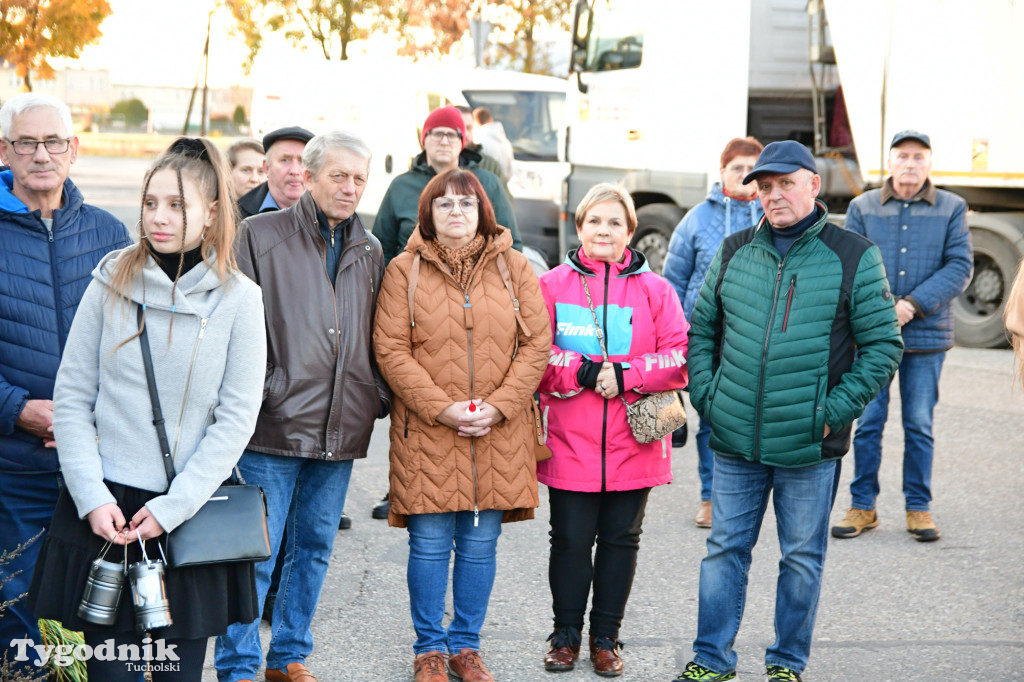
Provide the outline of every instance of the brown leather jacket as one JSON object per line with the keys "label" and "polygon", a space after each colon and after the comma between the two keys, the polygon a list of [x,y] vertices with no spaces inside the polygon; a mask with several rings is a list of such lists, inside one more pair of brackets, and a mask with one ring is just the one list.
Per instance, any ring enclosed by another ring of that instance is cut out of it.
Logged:
{"label": "brown leather jacket", "polygon": [[325,243],[317,225],[316,206],[308,191],[289,209],[252,216],[242,223],[236,243],[239,268],[262,287],[267,331],[267,370],[263,404],[248,448],[263,453],[327,460],[345,460],[365,457],[375,419],[390,405],[390,392],[376,367],[371,344],[376,303],[384,268],[381,246],[355,215],[343,233],[344,247],[333,288],[325,271]]}
{"label": "brown leather jacket", "polygon": [[[410,514],[502,509],[504,522],[532,519],[538,502],[534,447],[537,437],[530,403],[551,355],[551,327],[536,275],[525,257],[512,249],[512,237],[507,229],[488,242],[478,261],[465,295],[430,244],[423,241],[417,226],[402,253],[391,261],[385,276],[378,307],[374,337],[381,370],[394,391],[390,435],[390,525],[404,527]],[[506,417],[485,436],[467,439],[435,419],[451,403],[479,397],[499,410]],[[498,265],[498,254],[503,254],[515,303]]]}

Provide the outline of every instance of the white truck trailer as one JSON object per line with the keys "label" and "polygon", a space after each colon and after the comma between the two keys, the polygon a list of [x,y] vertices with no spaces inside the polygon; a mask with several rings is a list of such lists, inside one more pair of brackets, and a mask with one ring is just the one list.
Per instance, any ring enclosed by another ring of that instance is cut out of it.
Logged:
{"label": "white truck trailer", "polygon": [[[1003,300],[1024,250],[1024,138],[1015,122],[1024,107],[1024,0],[613,0],[578,0],[567,102],[568,129],[565,154],[572,167],[564,192],[566,203],[560,234],[562,250],[575,242],[571,211],[588,187],[598,181],[622,181],[637,202],[639,223],[635,244],[660,265],[673,229],[687,209],[703,200],[710,184],[718,179],[718,155],[728,138],[749,134],[765,142],[794,138],[814,149],[823,179],[823,197],[834,212],[842,212],[851,197],[882,182],[890,137],[903,128],[928,131],[933,143],[933,181],[965,197],[972,210],[969,215],[975,254],[975,275],[968,289],[955,303],[957,343],[984,348],[1006,343],[1001,318]],[[829,135],[837,124],[848,139]]]}

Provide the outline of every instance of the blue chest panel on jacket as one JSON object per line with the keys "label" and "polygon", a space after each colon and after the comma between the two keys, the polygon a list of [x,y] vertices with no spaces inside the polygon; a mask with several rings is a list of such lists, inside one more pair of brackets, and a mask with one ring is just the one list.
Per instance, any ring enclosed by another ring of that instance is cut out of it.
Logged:
{"label": "blue chest panel on jacket", "polygon": [[[560,348],[591,356],[598,356],[602,355],[594,324],[593,315],[589,307],[565,303],[556,303],[556,327],[554,344]],[[605,338],[608,354],[612,356],[619,355],[628,355],[632,344],[632,331],[633,307],[621,307],[614,304],[606,306],[595,306],[598,320],[607,320],[606,325]]]}

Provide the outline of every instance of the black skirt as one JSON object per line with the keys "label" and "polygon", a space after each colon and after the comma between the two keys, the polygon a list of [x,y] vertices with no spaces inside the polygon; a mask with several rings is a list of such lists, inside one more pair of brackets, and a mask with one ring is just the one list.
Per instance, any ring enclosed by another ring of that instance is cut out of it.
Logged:
{"label": "black skirt", "polygon": [[[97,625],[81,619],[77,613],[92,562],[99,556],[105,542],[93,533],[87,520],[79,518],[73,501],[66,489],[61,492],[48,533],[44,539],[34,573],[26,604],[38,617],[60,621],[67,629],[78,631],[130,632],[134,630],[135,619],[130,589],[126,582],[121,598],[115,623],[109,626]],[[253,563],[248,562],[167,569],[165,573],[166,592],[173,624],[154,633],[156,637],[194,639],[223,635],[230,624],[252,622],[260,616]],[[128,521],[152,498],[161,494],[110,482],[105,483]],[[124,547],[112,544],[104,559],[118,564],[124,560]],[[135,540],[128,545],[128,564],[142,560],[140,545]],[[151,561],[161,557],[154,539],[146,542],[146,551]]]}

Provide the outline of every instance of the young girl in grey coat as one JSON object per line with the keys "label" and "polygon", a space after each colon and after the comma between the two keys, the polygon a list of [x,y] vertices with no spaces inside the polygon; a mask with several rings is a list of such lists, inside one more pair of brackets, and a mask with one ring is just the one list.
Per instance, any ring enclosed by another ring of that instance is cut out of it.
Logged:
{"label": "young girl in grey coat", "polygon": [[[103,644],[144,646],[147,642],[134,630],[135,620],[127,584],[113,625],[100,626],[78,617],[90,565],[108,541],[113,544],[105,560],[117,562],[141,560],[140,541],[159,539],[192,516],[229,475],[253,432],[262,398],[266,351],[262,298],[259,288],[236,269],[232,247],[235,231],[232,199],[222,156],[208,140],[181,138],[159,157],[145,179],[137,244],[108,255],[98,264],[73,321],[54,390],[54,432],[65,485],[34,574],[28,603],[40,617],[57,619],[72,630],[84,630],[86,642],[97,654]],[[153,653],[171,650],[178,659],[156,662],[153,682],[201,679],[207,639],[223,633],[231,622],[250,622],[259,616],[251,563],[167,569],[165,583],[172,625],[151,632]],[[169,487],[158,442],[140,342],[139,307],[152,354],[155,376],[176,474]],[[89,679],[117,682],[138,680],[140,661],[102,660],[95,653],[87,662]],[[147,555],[160,558],[156,542],[147,542]]]}

